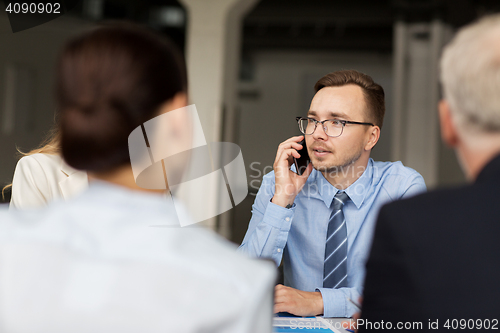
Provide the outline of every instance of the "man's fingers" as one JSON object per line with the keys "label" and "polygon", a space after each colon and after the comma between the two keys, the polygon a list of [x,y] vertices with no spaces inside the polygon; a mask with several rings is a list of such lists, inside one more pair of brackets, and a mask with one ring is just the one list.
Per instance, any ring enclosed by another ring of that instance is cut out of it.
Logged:
{"label": "man's fingers", "polygon": [[291,175],[293,182],[294,182],[298,192],[299,191],[300,191],[307,181],[307,180],[313,169],[312,163],[309,163],[302,175],[298,175],[298,174],[291,172],[294,174],[292,175]]}
{"label": "man's fingers", "polygon": [[275,293],[274,300],[275,304],[280,303],[286,303],[289,299],[289,287],[286,287],[280,284],[275,286]]}
{"label": "man's fingers", "polygon": [[278,149],[280,150],[292,148],[299,150],[302,150],[304,146],[295,141],[291,141],[287,140],[279,145]]}
{"label": "man's fingers", "polygon": [[296,158],[300,158],[300,153],[295,149],[289,148],[291,149],[285,149],[283,153],[287,156],[286,159],[287,161],[289,156],[292,156]]}
{"label": "man's fingers", "polygon": [[287,171],[289,170],[290,162],[289,158],[293,157],[298,158],[300,157],[300,154],[294,149],[289,148],[291,149],[287,149],[283,150],[280,156],[277,156],[274,167],[275,169],[275,173],[277,173],[283,171]]}
{"label": "man's fingers", "polygon": [[284,142],[292,141],[295,142],[299,142],[304,139],[304,136],[302,135],[298,136],[296,136],[292,137],[285,141]]}
{"label": "man's fingers", "polygon": [[275,312],[288,312],[295,315],[304,316],[317,315],[323,312],[323,304],[321,304],[321,309],[318,308],[319,304],[317,301],[317,296],[321,297],[320,292],[305,292],[289,287],[279,285],[275,287],[275,301],[274,306]]}
{"label": "man's fingers", "polygon": [[274,303],[276,304],[285,303],[286,303],[288,299],[289,298],[284,295],[278,295],[276,296],[275,297]]}
{"label": "man's fingers", "polygon": [[299,150],[304,148],[303,146],[298,144],[303,138],[303,136],[296,136],[291,138],[290,138],[279,145],[278,148],[275,161],[276,162],[278,161],[278,157],[281,156],[282,152],[286,149],[295,148],[293,149]]}
{"label": "man's fingers", "polygon": [[280,296],[277,301],[275,297],[274,312],[274,313],[283,312],[288,312],[292,313],[294,310],[293,311],[293,306],[291,301],[288,297]]}
{"label": "man's fingers", "polygon": [[275,287],[275,292],[281,291],[284,290],[293,289],[290,287],[288,287],[281,284],[277,284]]}
{"label": "man's fingers", "polygon": [[300,145],[296,144],[295,145],[286,147],[284,147],[278,151],[276,161],[282,160],[284,153],[287,157],[293,154],[290,153],[293,152],[294,152],[293,157],[294,155],[297,159],[298,158],[300,157],[300,153],[297,150]]}
{"label": "man's fingers", "polygon": [[277,303],[274,307],[274,313],[285,312],[289,312],[287,307],[286,304],[282,303],[278,304]]}
{"label": "man's fingers", "polygon": [[279,296],[283,296],[284,295],[288,292],[288,288],[282,285],[277,285],[275,288],[275,298]]}
{"label": "man's fingers", "polygon": [[292,305],[284,303],[282,303],[274,306],[274,313],[285,312],[287,312],[293,315],[300,316],[301,316],[300,312],[295,309]]}
{"label": "man's fingers", "polygon": [[301,176],[301,177],[306,179],[307,181],[307,179],[311,173],[313,169],[313,167],[312,163],[309,163],[307,167]]}

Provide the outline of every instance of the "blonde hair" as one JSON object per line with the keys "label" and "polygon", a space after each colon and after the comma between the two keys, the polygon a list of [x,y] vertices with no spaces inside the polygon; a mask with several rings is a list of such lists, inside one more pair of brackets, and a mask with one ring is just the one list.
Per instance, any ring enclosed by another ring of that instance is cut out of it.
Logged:
{"label": "blonde hair", "polygon": [[[28,156],[39,153],[53,155],[60,154],[60,132],[58,126],[54,126],[49,132],[46,137],[37,148],[31,150],[27,152],[22,152],[17,146],[16,148],[18,152],[18,156],[21,158],[25,156]],[[2,199],[5,200],[5,190],[6,190],[12,187],[12,182],[2,188]]]}

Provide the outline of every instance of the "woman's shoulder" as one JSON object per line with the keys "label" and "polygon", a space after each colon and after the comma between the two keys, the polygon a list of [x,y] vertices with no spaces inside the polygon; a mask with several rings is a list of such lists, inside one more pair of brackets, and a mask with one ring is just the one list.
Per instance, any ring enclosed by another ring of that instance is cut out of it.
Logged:
{"label": "woman's shoulder", "polygon": [[18,163],[18,166],[33,166],[38,165],[43,168],[48,167],[60,168],[63,161],[60,155],[56,154],[52,154],[36,153],[37,154],[27,155],[21,158]]}
{"label": "woman's shoulder", "polygon": [[53,177],[58,178],[59,173],[61,173],[62,158],[58,155],[45,154],[41,153],[36,153],[38,154],[27,155],[21,158],[18,162],[15,169],[14,176],[14,181],[22,175],[26,176],[30,175],[33,177]]}

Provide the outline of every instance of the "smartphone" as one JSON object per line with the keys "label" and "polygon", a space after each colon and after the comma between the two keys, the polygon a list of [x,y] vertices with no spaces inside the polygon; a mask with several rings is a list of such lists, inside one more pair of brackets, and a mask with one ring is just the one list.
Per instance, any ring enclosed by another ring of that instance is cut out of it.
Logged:
{"label": "smartphone", "polygon": [[293,158],[295,167],[296,168],[296,172],[298,175],[302,175],[310,162],[310,157],[309,157],[306,145],[305,140],[303,140],[298,143],[304,147],[300,150],[298,150],[299,154],[301,155],[300,158],[296,159],[295,157]]}

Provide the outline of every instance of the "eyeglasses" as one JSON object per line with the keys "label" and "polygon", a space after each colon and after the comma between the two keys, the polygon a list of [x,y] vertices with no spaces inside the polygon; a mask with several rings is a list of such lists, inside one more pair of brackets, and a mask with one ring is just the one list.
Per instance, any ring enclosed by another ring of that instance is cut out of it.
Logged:
{"label": "eyeglasses", "polygon": [[342,135],[344,128],[346,124],[352,124],[363,125],[376,126],[371,123],[342,120],[335,119],[319,121],[311,118],[296,117],[299,127],[301,132],[306,135],[310,135],[314,133],[318,124],[321,124],[326,134],[330,137],[338,137]]}

